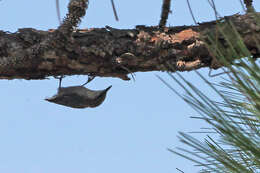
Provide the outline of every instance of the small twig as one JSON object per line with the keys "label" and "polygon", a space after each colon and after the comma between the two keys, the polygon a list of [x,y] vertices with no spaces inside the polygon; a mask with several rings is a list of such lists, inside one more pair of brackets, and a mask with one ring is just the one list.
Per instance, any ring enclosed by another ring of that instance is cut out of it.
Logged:
{"label": "small twig", "polygon": [[60,11],[59,0],[56,0],[56,10],[59,23],[61,26],[61,18]]}
{"label": "small twig", "polygon": [[192,10],[191,7],[189,0],[187,0],[188,7],[191,15],[195,24],[197,24],[197,23]]}
{"label": "small twig", "polygon": [[65,35],[69,35],[72,34],[73,28],[79,26],[77,25],[81,22],[81,18],[85,15],[87,7],[88,7],[88,0],[71,0],[68,6],[68,13],[62,23],[58,28],[58,29],[61,33]]}
{"label": "small twig", "polygon": [[242,7],[245,12],[246,10],[242,1],[243,0],[239,0]]}
{"label": "small twig", "polygon": [[111,4],[112,4],[113,11],[116,21],[120,21],[119,20],[116,10],[115,5],[113,0],[111,0]]}
{"label": "small twig", "polygon": [[159,26],[160,28],[165,27],[170,11],[171,12],[170,10],[171,0],[163,0],[162,10],[161,14],[161,18],[159,24]]}
{"label": "small twig", "polygon": [[175,169],[182,173],[185,173],[183,171],[177,168]]}
{"label": "small twig", "polygon": [[247,12],[251,12],[254,11],[253,4],[252,6],[253,0],[244,0],[244,4],[246,5]]}
{"label": "small twig", "polygon": [[220,19],[218,18],[222,16],[217,12],[216,6],[213,0],[208,0],[208,2],[211,7],[214,11],[216,20]]}

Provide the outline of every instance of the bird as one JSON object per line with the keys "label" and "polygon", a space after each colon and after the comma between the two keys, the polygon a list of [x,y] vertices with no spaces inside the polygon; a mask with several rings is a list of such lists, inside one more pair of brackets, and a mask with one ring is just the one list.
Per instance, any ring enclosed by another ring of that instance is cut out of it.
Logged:
{"label": "bird", "polygon": [[60,87],[58,89],[58,93],[52,97],[44,99],[47,101],[61,105],[73,108],[94,108],[102,104],[106,97],[106,95],[108,91],[112,86],[112,85],[103,90],[92,90],[85,87],[81,85],[81,86]]}

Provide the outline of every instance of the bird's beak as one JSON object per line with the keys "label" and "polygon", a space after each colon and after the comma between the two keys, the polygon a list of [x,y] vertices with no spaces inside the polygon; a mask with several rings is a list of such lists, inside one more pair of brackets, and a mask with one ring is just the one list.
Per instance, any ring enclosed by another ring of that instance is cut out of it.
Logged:
{"label": "bird's beak", "polygon": [[105,89],[106,92],[113,86],[111,85]]}

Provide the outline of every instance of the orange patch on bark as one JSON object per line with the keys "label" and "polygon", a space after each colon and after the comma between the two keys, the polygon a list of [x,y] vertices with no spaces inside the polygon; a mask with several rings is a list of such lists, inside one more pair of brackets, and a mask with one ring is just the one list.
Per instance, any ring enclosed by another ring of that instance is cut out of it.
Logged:
{"label": "orange patch on bark", "polygon": [[185,40],[188,40],[195,37],[196,38],[200,37],[199,36],[199,33],[196,32],[191,29],[187,29],[187,30],[182,31],[176,34],[172,35],[173,39],[173,42],[181,42]]}
{"label": "orange patch on bark", "polygon": [[158,37],[153,36],[150,40],[150,42],[154,43],[155,42],[158,40]]}

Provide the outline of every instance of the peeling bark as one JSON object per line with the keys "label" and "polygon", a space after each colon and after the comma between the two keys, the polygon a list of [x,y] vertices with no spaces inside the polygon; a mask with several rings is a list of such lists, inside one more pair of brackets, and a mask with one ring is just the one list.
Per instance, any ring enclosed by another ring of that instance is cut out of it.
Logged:
{"label": "peeling bark", "polygon": [[[187,26],[169,27],[161,29],[157,27],[136,26],[136,29],[116,29],[108,26],[104,28],[80,29],[73,32],[71,38],[66,37],[56,30],[42,31],[30,28],[23,28],[14,33],[0,31],[0,79],[13,79],[17,78],[28,79],[44,79],[49,76],[86,74],[94,76],[107,77],[117,77],[124,80],[128,80],[127,74],[131,72],[160,71],[168,71],[172,72],[179,71],[188,71],[198,69],[204,67],[209,67],[215,69],[220,68],[222,65],[213,54],[209,50],[210,43],[207,36],[211,34],[215,35],[218,43],[223,45],[226,49],[230,49],[222,35],[218,31],[216,21],[198,24],[198,26]],[[231,22],[235,27],[249,50],[254,57],[259,57],[260,51],[255,44],[260,42],[260,27],[256,24],[255,17],[256,14],[236,15],[223,18],[218,21],[224,27],[221,29],[229,28]],[[232,57],[235,59],[244,57]]]}

